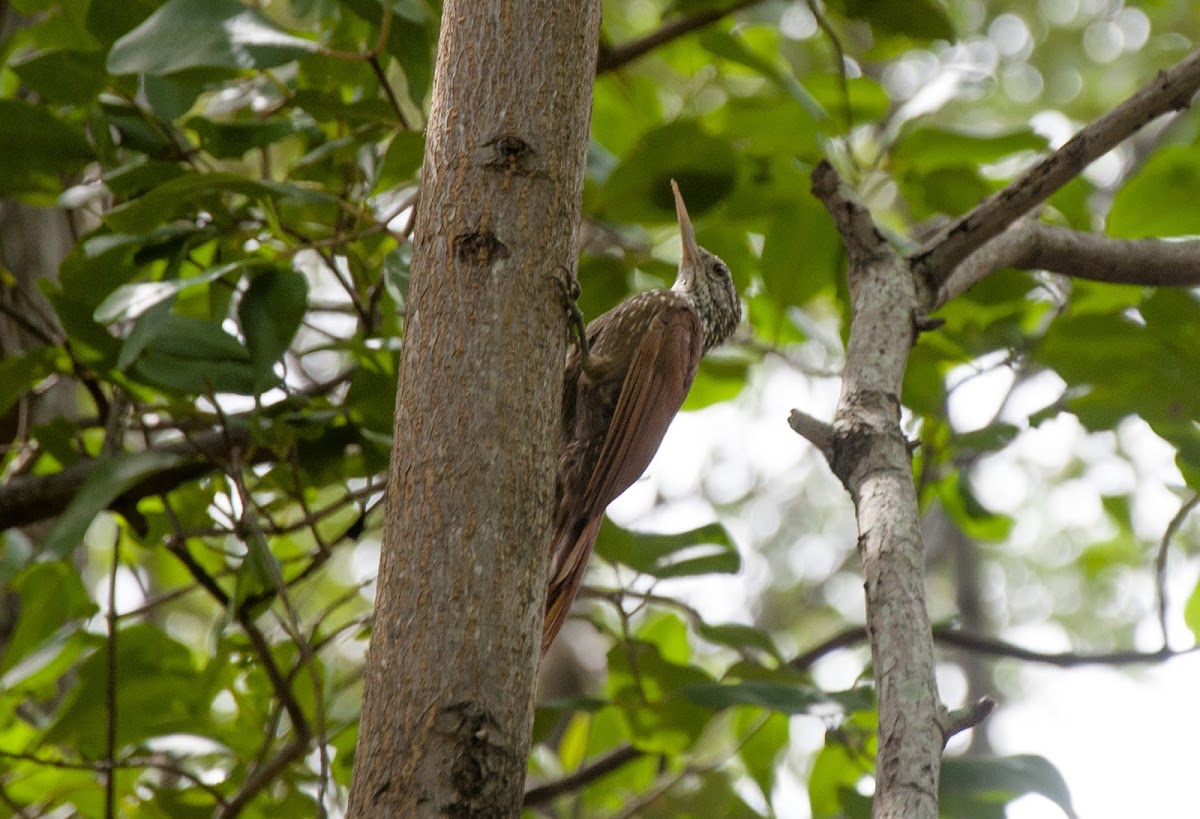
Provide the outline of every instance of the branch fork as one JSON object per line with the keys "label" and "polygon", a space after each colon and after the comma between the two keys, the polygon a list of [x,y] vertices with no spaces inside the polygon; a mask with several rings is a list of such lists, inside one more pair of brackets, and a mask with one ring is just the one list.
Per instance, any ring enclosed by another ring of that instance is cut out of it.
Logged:
{"label": "branch fork", "polygon": [[989,698],[952,713],[939,700],[934,672],[933,632],[925,604],[923,547],[910,450],[899,428],[902,383],[909,352],[918,332],[934,328],[927,314],[997,270],[1008,267],[1041,269],[1098,281],[1153,285],[1200,284],[1200,242],[1115,239],[1042,224],[1028,215],[1096,159],[1157,117],[1186,107],[1200,86],[1200,49],[1091,124],[1004,189],[983,200],[974,210],[947,224],[907,258],[887,242],[868,209],[827,161],[812,172],[812,190],[833,218],[848,253],[851,320],[841,396],[831,425],[793,409],[788,424],[822,453],[854,499],[867,600],[866,633],[870,640],[879,704],[879,744],[875,816],[936,817],[940,758],[945,742],[956,733],[979,725],[996,706]]}

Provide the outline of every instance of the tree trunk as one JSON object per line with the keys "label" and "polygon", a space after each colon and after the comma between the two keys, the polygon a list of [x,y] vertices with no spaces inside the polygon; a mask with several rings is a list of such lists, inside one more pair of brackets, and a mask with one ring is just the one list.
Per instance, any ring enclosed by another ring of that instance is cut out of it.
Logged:
{"label": "tree trunk", "polygon": [[554,277],[574,267],[600,15],[600,0],[560,3],[550,0],[448,0],[444,6],[418,211],[378,593],[350,802],[351,817],[512,816],[519,814],[530,736],[545,590],[567,316]]}

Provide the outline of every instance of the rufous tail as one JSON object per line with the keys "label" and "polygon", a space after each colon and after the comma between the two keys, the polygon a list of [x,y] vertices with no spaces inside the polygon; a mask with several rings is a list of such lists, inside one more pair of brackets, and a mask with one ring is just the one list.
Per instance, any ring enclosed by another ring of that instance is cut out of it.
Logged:
{"label": "rufous tail", "polygon": [[544,656],[565,622],[582,582],[603,518],[602,513],[586,523],[575,538],[570,537],[577,527],[564,527],[565,531],[556,534],[551,553],[551,566],[542,639],[542,655]]}

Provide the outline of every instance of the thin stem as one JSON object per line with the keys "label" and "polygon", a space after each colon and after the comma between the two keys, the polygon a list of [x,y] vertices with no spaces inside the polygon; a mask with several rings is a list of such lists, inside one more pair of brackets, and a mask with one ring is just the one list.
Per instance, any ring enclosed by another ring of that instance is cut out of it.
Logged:
{"label": "thin stem", "polygon": [[106,738],[104,767],[105,771],[105,819],[113,819],[116,815],[115,805],[116,799],[116,764],[115,759],[118,710],[117,697],[117,641],[118,623],[116,595],[117,574],[120,562],[119,546],[120,542],[120,532],[114,538],[112,553],[112,562],[108,579],[108,610],[106,616],[107,635],[106,640]]}
{"label": "thin stem", "polygon": [[1155,580],[1157,615],[1162,635],[1163,649],[1169,649],[1169,641],[1167,611],[1168,603],[1166,588],[1166,573],[1170,544],[1187,518],[1200,502],[1200,492],[1195,492],[1183,504],[1168,524],[1161,539],[1155,560]]}

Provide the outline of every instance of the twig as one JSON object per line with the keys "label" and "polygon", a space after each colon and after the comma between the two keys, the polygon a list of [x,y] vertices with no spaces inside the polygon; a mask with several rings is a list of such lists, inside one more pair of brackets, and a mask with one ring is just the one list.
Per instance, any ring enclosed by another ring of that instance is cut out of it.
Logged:
{"label": "twig", "polygon": [[807,672],[816,661],[837,650],[860,644],[867,640],[867,631],[864,625],[846,629],[836,634],[792,659],[787,665],[798,671]]}
{"label": "twig", "polygon": [[[199,776],[171,762],[155,757],[130,757],[123,760],[114,762],[111,767],[118,770],[147,769],[160,770],[185,779],[206,792],[220,805],[225,803],[224,797],[219,790],[208,784]],[[108,761],[94,762],[73,762],[66,760],[41,757],[31,753],[24,753],[0,750],[0,758],[31,763],[37,765],[67,770],[81,770],[103,773],[109,769]]]}
{"label": "twig", "polygon": [[[932,629],[933,640],[939,645],[988,656],[1067,668],[1095,665],[1147,665],[1160,663],[1173,658],[1200,651],[1200,645],[1184,650],[1176,651],[1165,648],[1150,652],[1127,650],[1091,654],[1076,652],[1038,652],[995,638],[970,633],[946,626],[937,626]],[[840,632],[792,659],[787,665],[797,671],[808,671],[815,662],[833,651],[861,644],[867,640],[867,629],[863,626],[854,626]]]}
{"label": "twig", "polygon": [[[237,606],[232,608],[232,614],[246,635],[259,662],[272,686],[275,696],[291,721],[293,735],[290,741],[265,763],[257,766],[246,776],[237,792],[216,813],[217,819],[231,819],[239,815],[257,795],[275,779],[283,769],[303,755],[312,736],[310,725],[288,681],[276,662],[270,644],[262,632],[253,621],[245,606]],[[173,536],[168,540],[168,548],[184,565],[197,583],[208,591],[215,601],[224,608],[230,608],[230,597],[191,554],[183,537],[179,521],[166,497],[163,496],[164,509],[174,530]],[[266,734],[268,743],[275,732],[271,731]]]}
{"label": "twig", "polygon": [[105,721],[105,819],[115,819],[116,784],[115,755],[118,712],[117,699],[117,635],[118,627],[116,609],[116,583],[120,560],[119,548],[121,536],[119,531],[114,537],[111,567],[108,580],[108,611],[106,615],[106,652],[105,663],[106,679],[105,700],[106,704]]}
{"label": "twig", "polygon": [[1168,524],[1161,538],[1154,565],[1156,598],[1158,620],[1162,634],[1163,648],[1169,649],[1169,639],[1167,614],[1166,571],[1170,544],[1187,518],[1200,502],[1200,492],[1195,492],[1183,504]]}
{"label": "twig", "polygon": [[411,124],[409,123],[397,96],[377,55],[371,55],[367,61],[373,71],[384,93],[392,107],[402,128],[407,131],[413,130]]}
{"label": "twig", "polygon": [[15,801],[4,786],[3,782],[0,780],[0,801],[14,813],[12,814],[20,819],[32,819],[31,814],[26,811],[24,806]]}
{"label": "twig", "polygon": [[617,69],[643,56],[658,47],[666,43],[709,25],[728,15],[755,4],[761,0],[740,0],[726,8],[707,11],[675,19],[664,24],[655,31],[617,46],[601,50],[598,58],[596,71],[598,75]]}
{"label": "twig", "polygon": [[[41,521],[58,515],[69,505],[100,460],[86,457],[55,473],[43,475],[26,475],[6,480],[0,487],[0,531]],[[132,505],[144,497],[166,493],[186,482],[217,471],[225,456],[230,441],[245,448],[252,442],[251,434],[244,424],[238,423],[229,430],[207,429],[184,440],[147,448],[152,451],[193,456],[196,460],[163,470],[142,480],[114,502],[114,506]],[[349,369],[335,377],[307,388],[292,398],[271,406],[268,411],[271,416],[304,406],[304,400],[325,395],[350,379],[354,369]],[[246,458],[247,463],[260,463],[273,459],[273,453],[256,447]],[[232,416],[240,421],[249,416]],[[178,429],[187,431],[182,423]]]}
{"label": "twig", "polygon": [[[807,0],[807,6],[819,28],[829,40],[834,50],[837,63],[837,74],[842,96],[846,131],[848,140],[853,127],[853,116],[846,69],[846,61],[844,49],[838,36],[816,0]],[[847,154],[851,161],[855,162],[853,151],[847,143]]]}
{"label": "twig", "polygon": [[939,290],[957,266],[973,252],[1077,176],[1084,168],[1151,121],[1166,113],[1186,109],[1200,84],[1200,49],[1171,68],[1160,72],[1156,78],[1119,105],[1084,128],[1060,148],[1035,165],[1003,189],[985,199],[971,211],[949,224],[909,257],[913,271],[923,279],[931,295]]}
{"label": "twig", "polygon": [[676,774],[665,779],[661,785],[625,807],[626,808],[616,815],[619,819],[630,819],[640,814],[655,801],[688,776],[717,770],[739,753],[742,749],[763,727],[771,717],[772,713],[766,713],[746,733],[728,754],[707,764],[686,766]]}
{"label": "twig", "polygon": [[627,744],[623,744],[587,764],[581,766],[574,772],[554,781],[528,789],[524,794],[523,807],[527,809],[542,806],[563,795],[577,791],[632,761],[641,757],[647,753]]}

